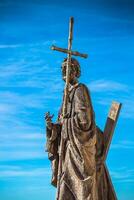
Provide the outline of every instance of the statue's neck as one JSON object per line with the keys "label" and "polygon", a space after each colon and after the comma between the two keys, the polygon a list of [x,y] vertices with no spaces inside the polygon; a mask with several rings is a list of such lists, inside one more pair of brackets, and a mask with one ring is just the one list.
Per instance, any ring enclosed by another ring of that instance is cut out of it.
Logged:
{"label": "statue's neck", "polygon": [[79,80],[76,79],[72,80],[69,84],[71,87],[77,84],[79,82],[77,81]]}
{"label": "statue's neck", "polygon": [[69,84],[69,92],[71,92],[74,88],[78,86],[79,82],[78,84],[78,81],[73,84]]}

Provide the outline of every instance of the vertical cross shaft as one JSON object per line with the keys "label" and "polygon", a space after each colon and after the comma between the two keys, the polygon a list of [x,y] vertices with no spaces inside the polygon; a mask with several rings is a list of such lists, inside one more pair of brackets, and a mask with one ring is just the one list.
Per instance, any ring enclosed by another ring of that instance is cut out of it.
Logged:
{"label": "vertical cross shaft", "polygon": [[71,58],[72,55],[77,56],[84,57],[82,58],[87,58],[88,55],[87,54],[83,54],[76,51],[72,51],[71,49],[72,49],[73,31],[74,18],[72,16],[70,19],[69,28],[69,32],[68,45],[68,49],[65,49],[54,46],[51,47],[52,50],[56,50],[67,54],[67,60],[66,75],[66,81],[64,93],[63,111],[62,115],[64,116],[62,117],[65,117],[67,110],[67,105],[68,93],[68,89],[70,76],[70,72]]}
{"label": "vertical cross shaft", "polygon": [[[71,53],[68,53],[67,57],[67,61],[66,74],[66,80],[65,89],[65,93],[63,105],[63,118],[66,114],[67,110],[67,106],[68,92],[69,81],[70,69],[71,57]],[[74,21],[73,17],[70,18],[69,31],[68,46],[68,51],[71,51],[72,46],[73,32],[73,25]]]}

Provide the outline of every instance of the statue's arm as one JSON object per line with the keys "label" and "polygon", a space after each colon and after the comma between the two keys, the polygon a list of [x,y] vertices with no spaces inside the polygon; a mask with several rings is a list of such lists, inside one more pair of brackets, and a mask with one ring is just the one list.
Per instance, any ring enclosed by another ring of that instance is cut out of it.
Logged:
{"label": "statue's arm", "polygon": [[55,140],[56,140],[58,133],[58,125],[53,123],[52,122],[52,127],[50,128],[49,129],[46,125],[46,134],[47,132],[46,136],[47,134],[47,139],[52,142]]}
{"label": "statue's arm", "polygon": [[94,116],[91,100],[88,89],[87,88],[85,85],[82,84],[76,89],[74,101],[75,105],[75,111],[76,115],[75,118],[78,126],[82,129],[86,131],[87,130],[91,129],[93,123],[94,117]]}
{"label": "statue's arm", "polygon": [[47,124],[46,127],[46,136],[47,140],[46,145],[46,150],[48,153],[48,157],[51,162],[52,171],[52,175],[51,184],[56,187],[57,186],[57,182],[58,168],[58,163],[59,161],[58,156],[59,158],[58,152],[60,136],[61,128],[60,124],[57,123],[57,124],[52,123],[52,124],[53,125],[48,128]]}
{"label": "statue's arm", "polygon": [[58,147],[58,143],[60,142],[58,142],[60,138],[60,134],[61,128],[60,124],[52,124],[52,128],[50,130],[47,126],[46,129],[46,135],[47,139],[46,146],[46,150],[49,154],[56,155],[57,153]]}

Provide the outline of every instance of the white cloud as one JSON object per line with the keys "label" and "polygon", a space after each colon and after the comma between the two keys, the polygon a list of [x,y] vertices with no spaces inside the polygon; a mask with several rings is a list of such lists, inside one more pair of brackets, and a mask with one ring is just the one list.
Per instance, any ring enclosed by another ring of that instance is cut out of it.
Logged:
{"label": "white cloud", "polygon": [[8,45],[4,44],[6,45],[0,45],[0,49],[11,48],[17,48],[22,46],[19,44],[18,44],[14,45],[16,44]]}
{"label": "white cloud", "polygon": [[55,44],[58,42],[55,40],[47,40],[39,43],[35,43],[21,44],[2,44],[0,45],[0,49],[14,48],[27,47],[32,47],[43,46]]}
{"label": "white cloud", "polygon": [[17,150],[17,147],[15,151],[0,151],[0,161],[4,161],[19,160],[26,160],[43,158],[43,159],[47,158],[47,153],[44,152],[46,151],[41,150],[43,151],[32,151],[34,150],[30,151],[29,151],[22,150],[22,151]]}
{"label": "white cloud", "polygon": [[0,106],[0,113],[8,113],[14,111],[15,111],[16,107],[14,105],[10,105],[5,103],[1,103]]}
{"label": "white cloud", "polygon": [[[7,141],[7,142],[0,144],[0,148],[2,149],[3,147],[5,149],[6,148],[10,151],[11,148],[15,148],[16,150],[16,148],[20,150],[21,149],[26,149],[24,150],[28,149],[32,149],[33,151],[33,148],[35,152],[36,149],[39,149],[43,146],[41,142],[40,143],[36,141],[37,142],[28,141],[30,142],[24,141],[21,142],[21,141],[16,142],[18,141]],[[42,150],[43,152],[43,147]]]}
{"label": "white cloud", "polygon": [[[32,133],[23,133],[24,134],[17,132],[19,133],[10,133],[12,132],[8,133],[0,134],[0,149],[2,149],[4,147],[8,148],[8,149],[12,147],[12,148],[16,147],[15,148],[19,147],[19,148],[23,147],[24,148],[33,148],[33,150],[36,146],[36,149],[42,147],[42,144],[46,142],[45,139],[45,134],[37,133],[39,134],[35,133],[36,134]],[[28,130],[26,131],[28,132]]]}
{"label": "white cloud", "polygon": [[23,167],[17,166],[2,166],[6,168],[1,169],[3,168],[1,166],[0,170],[0,178],[11,177],[22,177],[26,176],[27,177],[31,176],[33,177],[37,176],[35,177],[42,176],[50,176],[51,174],[51,169],[47,168],[43,167],[45,168],[28,169],[30,170],[26,169],[28,170],[21,168]]}
{"label": "white cloud", "polygon": [[114,171],[112,169],[110,172],[111,175],[114,181],[114,182],[127,183],[133,183],[134,181],[134,169],[129,169],[125,167],[123,167],[119,169]]}
{"label": "white cloud", "polygon": [[[29,140],[27,141],[32,140],[38,140],[43,138],[43,134],[39,133],[27,133],[21,134],[23,133],[19,134],[21,133],[12,133],[11,136],[11,138],[15,138],[13,139],[18,140],[19,139],[20,140],[24,139],[22,140]],[[1,138],[7,139],[8,137],[9,139],[9,134],[1,134]]]}
{"label": "white cloud", "polygon": [[[5,112],[12,113],[20,112],[20,110],[24,110],[24,108],[42,108],[46,109],[45,108],[44,102],[46,101],[44,90],[42,93],[34,94],[24,94],[12,92],[1,92],[0,95],[0,112],[4,114]],[[49,97],[51,97],[48,94],[46,95]],[[51,96],[52,98],[52,95]]]}
{"label": "white cloud", "polygon": [[39,132],[37,133],[33,133],[34,129],[37,129],[33,127],[25,126],[27,127],[20,127],[20,131],[18,126],[17,128],[14,127],[10,129],[11,130],[5,130],[5,132],[0,134],[0,161],[20,160],[25,160],[43,158],[44,160],[47,156],[47,153],[45,152],[46,144],[46,135]]}
{"label": "white cloud", "polygon": [[130,119],[134,119],[134,98],[133,91],[130,91],[133,93],[131,93],[126,97],[128,98],[122,98],[123,108],[122,113],[122,117],[125,118]]}
{"label": "white cloud", "polygon": [[92,81],[89,85],[89,89],[90,87],[91,91],[96,92],[102,92],[113,91],[111,92],[118,91],[126,91],[128,90],[128,86],[124,84],[117,82],[114,81],[101,79],[101,80]]}
{"label": "white cloud", "polygon": [[120,141],[117,143],[111,145],[111,148],[116,150],[117,149],[130,149],[131,150],[132,149],[133,151],[134,147],[134,141],[129,141],[125,140],[127,141]]}
{"label": "white cloud", "polygon": [[132,87],[122,83],[109,80],[104,80],[104,79],[102,80],[97,80],[90,83],[89,87],[93,93],[98,92],[98,94],[95,98],[96,103],[106,107],[111,105],[112,101],[116,101],[122,103],[122,105],[120,117],[124,118],[125,119],[134,119],[134,100],[133,89]]}
{"label": "white cloud", "polygon": [[20,170],[21,168],[21,166],[15,165],[0,165],[0,171],[3,170],[1,171],[6,170]]}

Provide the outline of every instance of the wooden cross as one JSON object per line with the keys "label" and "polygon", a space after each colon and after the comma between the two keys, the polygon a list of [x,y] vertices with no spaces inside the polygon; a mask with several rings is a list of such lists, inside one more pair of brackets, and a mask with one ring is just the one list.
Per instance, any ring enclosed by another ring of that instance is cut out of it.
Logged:
{"label": "wooden cross", "polygon": [[103,166],[104,165],[106,171],[108,176],[111,187],[114,197],[114,199],[118,200],[117,199],[117,197],[111,180],[107,167],[105,163],[110,145],[114,131],[119,115],[122,104],[117,102],[112,102],[111,108],[109,113],[107,119],[103,134],[104,138],[104,149],[103,153],[102,162],[103,163],[101,167],[100,178],[100,182],[101,180],[101,178]]}
{"label": "wooden cross", "polygon": [[66,75],[66,82],[64,91],[64,95],[63,110],[62,116],[65,117],[67,113],[67,109],[68,93],[69,83],[70,77],[70,73],[71,61],[71,57],[72,55],[77,56],[84,57],[82,58],[86,58],[89,56],[86,54],[80,53],[76,51],[72,51],[71,49],[72,49],[73,31],[74,18],[72,17],[70,18],[69,29],[68,45],[68,49],[62,48],[57,47],[53,45],[51,48],[51,50],[54,50],[62,52],[67,54],[67,60]]}
{"label": "wooden cross", "polygon": [[71,50],[72,46],[73,33],[73,29],[74,19],[73,17],[70,18],[69,31],[68,45],[68,49],[64,48],[57,47],[53,45],[51,46],[51,50],[55,50],[60,52],[67,53],[65,54],[72,56],[70,55],[82,57],[85,58],[89,57],[88,56],[87,54],[80,53],[77,51],[73,51]]}

